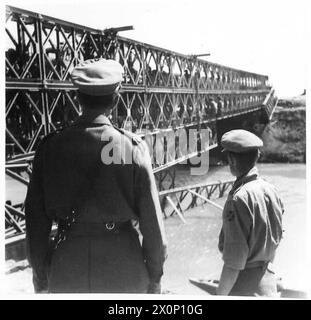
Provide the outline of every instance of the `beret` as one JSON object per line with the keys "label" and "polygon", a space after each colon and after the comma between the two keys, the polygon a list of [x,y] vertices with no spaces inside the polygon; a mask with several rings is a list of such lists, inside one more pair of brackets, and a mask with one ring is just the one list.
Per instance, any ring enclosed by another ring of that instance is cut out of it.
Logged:
{"label": "beret", "polygon": [[71,79],[75,87],[76,87],[82,92],[89,95],[98,96],[102,96],[106,95],[111,94],[119,87],[121,82],[123,78],[123,74],[124,70],[120,63],[114,60],[108,60],[101,58],[99,59],[94,59],[86,60],[81,63],[75,67],[71,73]]}
{"label": "beret", "polygon": [[256,150],[263,146],[263,143],[261,139],[254,134],[248,131],[240,129],[235,129],[237,130],[232,130],[227,132],[222,136],[221,141],[221,145],[224,149],[224,151],[229,151],[239,153],[245,153],[254,150]]}

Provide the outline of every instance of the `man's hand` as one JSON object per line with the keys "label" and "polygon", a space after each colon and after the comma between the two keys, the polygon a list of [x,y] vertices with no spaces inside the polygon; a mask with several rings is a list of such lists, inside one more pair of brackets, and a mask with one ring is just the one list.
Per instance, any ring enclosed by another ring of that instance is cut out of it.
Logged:
{"label": "man's hand", "polygon": [[48,293],[48,283],[46,279],[40,279],[37,277],[35,272],[33,270],[33,279],[34,291],[36,294],[47,293]]}
{"label": "man's hand", "polygon": [[161,294],[161,283],[159,282],[151,282],[149,285],[147,294]]}
{"label": "man's hand", "polygon": [[48,290],[40,290],[42,291],[37,291],[34,293],[39,294],[45,294],[49,293]]}

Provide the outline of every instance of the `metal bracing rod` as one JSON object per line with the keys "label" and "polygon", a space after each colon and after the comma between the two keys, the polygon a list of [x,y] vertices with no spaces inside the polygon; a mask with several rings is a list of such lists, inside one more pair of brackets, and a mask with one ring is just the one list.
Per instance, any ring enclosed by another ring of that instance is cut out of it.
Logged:
{"label": "metal bracing rod", "polygon": [[221,210],[223,210],[223,207],[219,205],[213,201],[212,201],[209,199],[190,189],[187,189],[189,192],[195,195],[203,200],[208,203]]}
{"label": "metal bracing rod", "polygon": [[30,181],[26,179],[14,172],[12,170],[6,169],[5,172],[7,175],[16,180],[27,186],[28,186],[29,182]]}
{"label": "metal bracing rod", "polygon": [[26,152],[26,151],[22,146],[20,143],[8,129],[6,127],[6,133],[8,134],[15,144],[20,150],[24,155]]}
{"label": "metal bracing rod", "polygon": [[34,157],[35,153],[34,151],[27,153],[18,155],[13,158],[6,161],[6,164],[11,164],[24,161],[32,161]]}
{"label": "metal bracing rod", "polygon": [[208,183],[201,183],[192,185],[185,187],[179,187],[169,190],[162,191],[158,194],[161,196],[165,196],[171,194],[181,192],[190,189],[213,187],[215,187],[215,191],[218,185],[227,184],[233,184],[234,182],[234,180],[227,180],[225,181],[215,181]]}
{"label": "metal bracing rod", "polygon": [[166,196],[166,198],[170,204],[176,212],[178,216],[182,221],[182,222],[186,224],[186,220],[184,218],[182,214],[178,209],[171,198],[169,197],[171,196]]}
{"label": "metal bracing rod", "polygon": [[[199,184],[186,187],[180,187],[170,190],[160,191],[159,195],[161,199],[167,199],[168,196],[171,200],[171,195],[173,194],[177,197],[177,193],[179,194],[178,199],[178,204],[181,210],[187,210],[196,206],[200,204],[195,199],[200,198],[206,202],[214,206],[219,210],[223,210],[223,207],[219,205],[213,201],[209,199],[213,193],[219,191],[219,197],[225,195],[221,192],[228,189],[229,185],[232,185],[234,181],[230,181],[220,182],[215,182],[208,184]],[[200,193],[204,192],[205,190],[207,194],[207,198]],[[175,204],[174,210],[171,215],[176,211],[175,207],[178,209]],[[164,208],[164,214],[166,217],[166,208]],[[189,194],[192,198],[187,197]],[[172,203],[168,200],[170,204]]]}
{"label": "metal bracing rod", "polygon": [[22,169],[27,169],[29,165],[28,163],[17,163],[13,164],[6,164],[5,167],[7,169],[19,169],[24,168]]}
{"label": "metal bracing rod", "polygon": [[14,217],[9,211],[6,207],[5,210],[5,214],[8,218],[7,220],[14,228],[17,232],[23,233],[24,231],[24,230],[17,221]]}
{"label": "metal bracing rod", "polygon": [[18,216],[20,218],[24,219],[25,215],[24,212],[21,211],[10,205],[6,204],[5,203],[5,208],[11,212],[11,214],[14,214],[14,216]]}

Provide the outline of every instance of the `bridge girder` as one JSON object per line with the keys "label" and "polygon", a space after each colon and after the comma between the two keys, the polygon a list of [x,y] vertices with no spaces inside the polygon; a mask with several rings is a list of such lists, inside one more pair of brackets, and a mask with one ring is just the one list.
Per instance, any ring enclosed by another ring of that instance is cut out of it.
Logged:
{"label": "bridge girder", "polygon": [[[231,68],[136,41],[105,32],[29,11],[6,6],[6,118],[7,174],[27,183],[25,172],[31,174],[31,160],[39,142],[43,136],[61,127],[71,124],[82,111],[77,101],[76,92],[70,81],[70,72],[79,62],[87,59],[103,57],[118,60],[124,68],[125,73],[120,96],[113,114],[113,122],[120,127],[133,131],[143,136],[156,136],[166,131],[195,128],[199,130],[208,128],[211,132],[209,145],[205,147],[206,151],[217,146],[217,121],[263,110],[269,119],[275,105],[274,91],[269,85],[267,76]],[[164,157],[161,163],[154,162],[154,171],[159,172],[193,155],[177,153],[174,159],[167,152],[168,148],[166,139],[163,144]],[[8,207],[7,211],[11,216],[15,211]],[[14,221],[8,216],[8,221]]]}

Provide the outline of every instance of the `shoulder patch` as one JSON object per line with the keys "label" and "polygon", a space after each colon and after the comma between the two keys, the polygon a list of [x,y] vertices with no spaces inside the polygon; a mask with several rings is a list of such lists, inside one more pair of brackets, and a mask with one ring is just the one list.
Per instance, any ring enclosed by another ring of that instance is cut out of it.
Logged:
{"label": "shoulder patch", "polygon": [[235,216],[235,212],[232,210],[228,210],[226,213],[226,214],[225,218],[230,222],[234,220]]}

